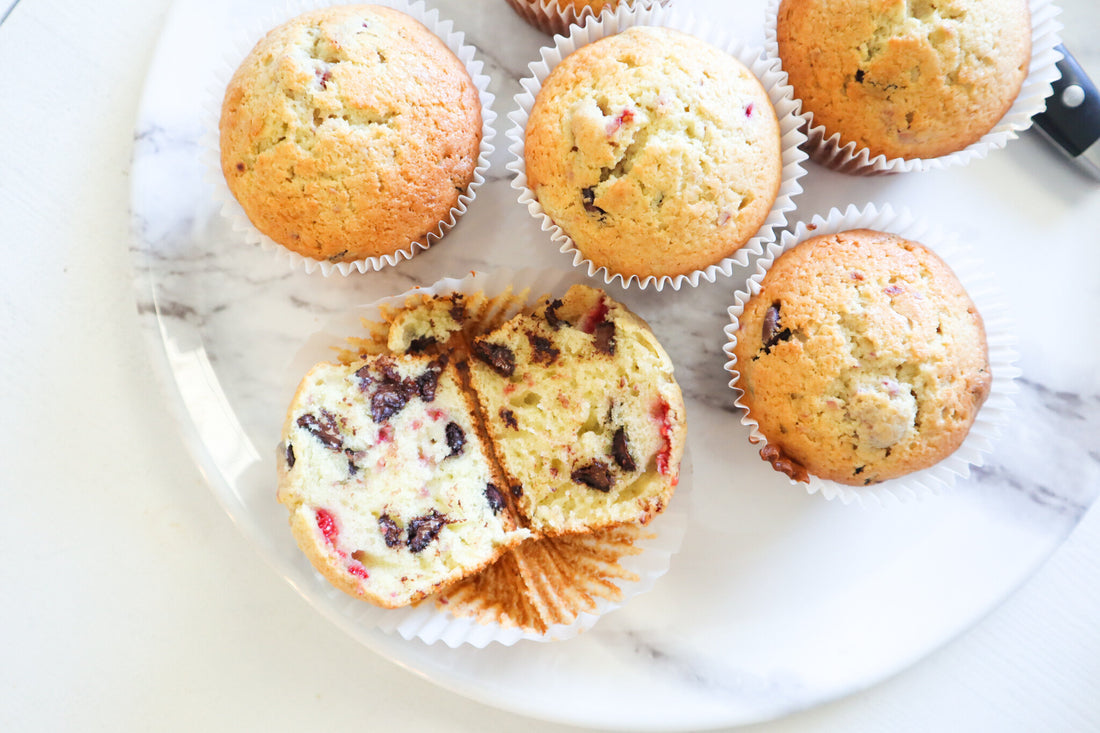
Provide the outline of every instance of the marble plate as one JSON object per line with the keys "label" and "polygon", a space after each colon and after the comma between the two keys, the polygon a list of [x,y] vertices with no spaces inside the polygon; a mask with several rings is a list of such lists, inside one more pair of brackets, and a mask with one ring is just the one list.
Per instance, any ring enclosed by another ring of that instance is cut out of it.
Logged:
{"label": "marble plate", "polygon": [[[417,258],[377,273],[329,278],[292,271],[263,251],[244,244],[220,215],[202,162],[203,108],[212,75],[235,29],[266,11],[263,0],[180,0],[169,14],[150,69],[136,127],[132,180],[133,247],[138,305],[170,408],[178,414],[181,431],[215,496],[259,553],[325,616],[370,649],[459,694],[528,716],[611,729],[684,731],[771,719],[867,687],[906,667],[969,627],[1024,581],[1073,528],[1100,486],[1088,435],[1077,428],[1096,406],[1043,385],[1073,383],[1088,347],[1026,304],[1049,253],[1036,254],[1031,241],[1071,242],[1081,212],[1074,210],[1074,175],[1039,143],[1025,138],[968,168],[888,179],[853,179],[814,167],[806,175],[795,218],[854,202],[904,205],[965,237],[979,250],[1011,298],[1023,367],[1018,415],[982,467],[940,497],[870,509],[826,501],[790,485],[757,457],[738,418],[723,366],[725,310],[751,270],[678,292],[610,292],[648,319],[672,356],[687,400],[695,475],[684,547],[656,586],[572,641],[454,649],[402,639],[356,621],[357,602],[318,595],[316,578],[290,538],[284,509],[274,501],[274,452],[282,416],[298,377],[288,366],[301,344],[334,313],[446,277],[502,267],[568,268],[568,262],[515,199],[505,172],[506,154],[499,149],[477,200],[452,232]],[[491,12],[468,0],[433,1],[482,52],[501,120],[545,37],[527,26],[502,3]],[[746,29],[748,43],[762,43],[764,0],[679,0],[682,7]],[[1085,287],[1100,263],[1095,251],[1081,251],[1079,268],[1062,274],[1064,288]],[[1030,358],[1058,346],[1060,359]]]}

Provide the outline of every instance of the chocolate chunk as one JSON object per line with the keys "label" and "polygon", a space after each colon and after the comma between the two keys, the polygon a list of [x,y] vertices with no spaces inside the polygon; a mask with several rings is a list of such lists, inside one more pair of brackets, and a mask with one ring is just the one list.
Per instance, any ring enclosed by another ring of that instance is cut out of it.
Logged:
{"label": "chocolate chunk", "polygon": [[425,549],[438,535],[447,522],[445,516],[433,509],[430,513],[412,519],[408,525],[406,545],[413,553],[417,553]]}
{"label": "chocolate chunk", "polygon": [[594,327],[593,332],[595,348],[601,352],[610,355],[614,355],[615,351],[615,326],[613,322],[607,321],[602,321]]}
{"label": "chocolate chunk", "polygon": [[354,476],[359,472],[359,468],[355,461],[364,457],[365,453],[362,451],[354,451],[349,448],[345,448],[344,452],[348,459],[349,476]]}
{"label": "chocolate chunk", "polygon": [[427,369],[418,376],[416,380],[416,391],[420,398],[426,402],[431,402],[434,400],[439,378],[446,363],[446,359],[442,358],[432,362]]}
{"label": "chocolate chunk", "polygon": [[606,211],[602,209],[594,204],[595,193],[593,187],[589,187],[581,190],[581,196],[583,207],[588,213],[598,215],[601,219],[606,215]]}
{"label": "chocolate chunk", "polygon": [[437,343],[436,338],[429,336],[422,336],[411,340],[407,349],[406,348],[406,353],[413,354],[418,354],[422,353]]}
{"label": "chocolate chunk", "polygon": [[499,512],[503,509],[505,505],[503,496],[497,487],[493,483],[488,483],[484,493],[490,508],[496,516]]}
{"label": "chocolate chunk", "polygon": [[762,341],[767,346],[772,345],[774,336],[778,330],[779,314],[779,304],[774,304],[768,308],[765,314],[762,327]]}
{"label": "chocolate chunk", "polygon": [[778,446],[768,443],[760,451],[761,457],[772,465],[775,470],[785,474],[794,481],[808,483],[809,475],[804,466],[783,453]]}
{"label": "chocolate chunk", "polygon": [[517,499],[523,495],[523,488],[521,484],[515,484],[510,487],[510,492],[513,497]]}
{"label": "chocolate chunk", "polygon": [[780,303],[774,303],[768,309],[765,314],[762,329],[762,340],[765,353],[770,353],[770,349],[781,341],[789,340],[791,336],[791,332],[789,328],[780,329],[779,319],[780,317]]}
{"label": "chocolate chunk", "polygon": [[452,297],[452,305],[450,309],[450,315],[457,323],[461,324],[465,319],[465,309],[463,301],[464,297],[463,293],[455,293]]}
{"label": "chocolate chunk", "polygon": [[403,380],[398,369],[396,363],[391,359],[385,358],[377,360],[377,364],[384,380],[394,382],[402,382]]}
{"label": "chocolate chunk", "polygon": [[632,472],[636,470],[636,464],[629,451],[627,436],[623,427],[619,427],[613,435],[612,446],[612,456],[618,466],[623,470],[628,472]]}
{"label": "chocolate chunk", "polygon": [[401,543],[401,529],[392,519],[388,514],[381,514],[378,519],[378,524],[387,547],[393,548]]}
{"label": "chocolate chunk", "polygon": [[359,381],[359,386],[361,391],[366,391],[374,381],[373,377],[370,370],[370,365],[365,365],[356,371],[355,374]]}
{"label": "chocolate chunk", "polygon": [[518,429],[518,422],[514,413],[514,412],[506,408],[501,408],[499,412],[499,416],[506,426],[512,429]]}
{"label": "chocolate chunk", "polygon": [[445,428],[446,442],[451,451],[449,456],[457,455],[461,453],[466,442],[464,430],[456,422],[449,422]]}
{"label": "chocolate chunk", "polygon": [[860,474],[864,470],[865,466],[859,466],[854,469],[854,475],[856,475]]}
{"label": "chocolate chunk", "polygon": [[320,409],[320,417],[307,413],[300,416],[297,421],[297,425],[304,429],[319,440],[325,447],[335,450],[342,450],[343,443],[336,417],[326,410]]}
{"label": "chocolate chunk", "polygon": [[855,73],[854,78],[857,83],[862,83],[864,79],[865,71],[859,68]]}
{"label": "chocolate chunk", "polygon": [[573,481],[602,492],[608,492],[612,484],[612,476],[607,465],[601,461],[595,460],[572,471],[571,477]]}
{"label": "chocolate chunk", "polygon": [[296,459],[292,444],[288,443],[285,449],[285,457],[288,468],[293,468],[295,464]]}
{"label": "chocolate chunk", "polygon": [[533,351],[531,360],[535,363],[548,365],[553,363],[560,353],[559,349],[555,348],[550,340],[546,338],[528,331],[527,336]]}
{"label": "chocolate chunk", "polygon": [[375,423],[383,422],[404,408],[409,400],[410,395],[405,385],[400,382],[384,381],[377,389],[371,398],[371,416]]}
{"label": "chocolate chunk", "polygon": [[515,358],[513,352],[506,346],[485,341],[476,340],[473,349],[475,355],[500,375],[508,377],[514,373],[515,365]]}
{"label": "chocolate chunk", "polygon": [[555,331],[559,329],[563,326],[569,326],[570,324],[559,317],[557,314],[558,309],[564,305],[561,299],[555,299],[548,304],[544,312],[544,316],[549,326]]}

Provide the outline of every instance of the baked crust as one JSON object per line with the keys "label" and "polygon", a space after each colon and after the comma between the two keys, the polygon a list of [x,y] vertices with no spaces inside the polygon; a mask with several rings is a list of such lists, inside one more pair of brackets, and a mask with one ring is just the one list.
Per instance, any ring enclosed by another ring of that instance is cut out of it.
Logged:
{"label": "baked crust", "polygon": [[581,253],[597,266],[624,277],[673,276],[690,273],[718,263],[749,241],[763,225],[775,201],[782,175],[782,156],[778,121],[770,99],[755,76],[733,56],[679,31],[654,27],[635,27],[577,49],[553,69],[539,90],[526,127],[525,156],[527,183],[548,216],[572,238]]}
{"label": "baked crust", "polygon": [[764,457],[796,479],[800,466],[814,476],[851,485],[865,485],[895,478],[935,464],[952,453],[964,440],[993,383],[982,317],[949,267],[927,247],[889,234],[866,229],[812,237],[779,256],[765,275],[760,292],[747,301],[736,332],[735,357],[743,401],[768,443]]}
{"label": "baked crust", "polygon": [[889,158],[934,158],[957,151],[977,141],[999,121],[1014,102],[1027,75],[1031,52],[1030,12],[1025,0],[785,0],[779,6],[776,29],[779,55],[803,110],[813,114],[813,124],[825,126],[826,137],[839,133],[842,145],[852,142]]}
{"label": "baked crust", "polygon": [[221,168],[230,189],[256,227],[278,243],[308,258],[338,262],[394,253],[438,230],[471,182],[477,164],[482,128],[481,107],[477,90],[464,66],[438,37],[409,15],[381,6],[337,6],[306,13],[269,32],[249,54],[232,77],[225,94],[220,121]]}

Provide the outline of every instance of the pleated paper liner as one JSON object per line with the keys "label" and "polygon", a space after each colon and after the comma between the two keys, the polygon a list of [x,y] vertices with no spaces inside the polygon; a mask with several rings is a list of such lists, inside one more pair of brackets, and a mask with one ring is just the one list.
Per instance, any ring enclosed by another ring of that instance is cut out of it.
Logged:
{"label": "pleated paper liner", "polygon": [[[624,287],[654,288],[659,291],[666,287],[677,290],[686,285],[697,287],[701,278],[712,284],[719,275],[731,276],[734,265],[746,266],[751,256],[760,255],[765,244],[774,240],[776,231],[786,224],[787,214],[795,208],[794,197],[803,190],[799,180],[805,173],[802,163],[807,157],[800,147],[805,141],[803,130],[807,121],[800,113],[787,79],[776,60],[765,58],[761,49],[747,46],[716,25],[677,10],[676,6],[628,7],[624,5],[611,12],[589,17],[583,26],[572,26],[568,35],[554,38],[554,46],[543,49],[540,59],[529,65],[532,75],[520,81],[524,91],[515,97],[518,109],[509,114],[512,124],[507,133],[512,160],[507,166],[515,175],[511,186],[519,191],[519,200],[564,253],[572,257],[574,267],[582,268],[590,277],[601,277],[606,285],[618,281]],[[667,27],[685,32],[734,56],[758,78],[771,100],[780,126],[782,165],[781,183],[773,206],[758,232],[730,256],[706,268],[675,276],[626,277],[598,266],[581,253],[570,236],[544,211],[532,189],[528,188],[525,167],[525,130],[530,113],[543,82],[557,64],[577,48],[639,25]]]}
{"label": "pleated paper liner", "polygon": [[209,89],[205,107],[206,131],[202,139],[202,153],[206,162],[206,179],[211,184],[220,212],[230,223],[234,232],[247,243],[259,247],[295,270],[310,273],[319,272],[324,276],[371,272],[396,265],[427,249],[440,240],[466,212],[476,197],[478,189],[484,184],[494,147],[492,143],[496,114],[491,108],[495,96],[488,91],[490,77],[482,72],[484,63],[477,57],[475,47],[464,42],[464,33],[455,29],[452,21],[440,18],[438,10],[426,8],[423,0],[374,0],[371,4],[393,8],[416,19],[442,40],[464,65],[478,92],[481,104],[482,126],[478,158],[471,182],[445,217],[427,234],[390,254],[345,262],[333,262],[306,257],[283,247],[253,225],[225,182],[220,161],[219,123],[222,101],[229,81],[237,68],[253,47],[268,31],[306,12],[335,5],[358,4],[353,2],[324,2],[320,0],[288,0],[284,5],[255,20],[249,27],[239,33],[219,66]]}
{"label": "pleated paper liner", "polygon": [[[840,132],[829,135],[822,125],[814,125],[812,111],[802,110],[808,120],[806,149],[813,161],[837,171],[859,175],[877,175],[910,172],[921,172],[966,165],[1001,148],[1031,126],[1033,116],[1043,111],[1052,90],[1052,83],[1062,76],[1056,65],[1062,54],[1055,48],[1061,41],[1059,35],[1062,25],[1056,18],[1060,10],[1049,0],[1030,0],[1032,40],[1029,70],[1015,101],[997,124],[977,141],[959,151],[934,158],[888,158],[884,155],[872,156],[870,150],[853,142],[842,144]],[[768,57],[780,62],[777,35],[777,18],[781,0],[769,0],[765,17],[765,50]]]}
{"label": "pleated paper liner", "polygon": [[768,441],[742,399],[744,392],[736,385],[740,375],[734,351],[739,320],[749,299],[760,291],[763,278],[778,256],[810,237],[856,229],[868,229],[891,233],[925,245],[947,263],[962,284],[981,315],[986,333],[992,378],[991,390],[967,436],[958,449],[935,465],[898,478],[863,487],[855,487],[811,476],[807,483],[788,479],[792,485],[801,484],[807,492],[843,502],[879,505],[935,495],[954,485],[959,477],[968,478],[971,466],[980,466],[1016,407],[1010,396],[1019,390],[1014,380],[1018,377],[1016,342],[1006,304],[989,271],[975,255],[955,237],[904,209],[868,204],[861,208],[850,205],[844,211],[834,208],[825,215],[798,222],[769,247],[744,287],[736,292],[733,305],[728,309],[730,323],[724,329],[727,342],[724,351],[729,360],[724,367],[733,375],[729,385],[734,391],[736,406],[742,410],[741,422],[750,429],[749,441],[764,446]]}
{"label": "pleated paper liner", "polygon": [[[668,569],[672,555],[680,549],[686,525],[686,497],[691,481],[690,457],[685,451],[677,491],[666,510],[647,525],[627,525],[580,535],[529,540],[507,552],[487,569],[409,608],[381,609],[359,601],[353,615],[361,621],[406,638],[455,647],[466,644],[481,648],[490,643],[513,644],[521,640],[549,641],[569,639],[595,625],[599,618],[649,589]],[[288,367],[288,389],[317,361],[351,361],[365,354],[387,353],[388,325],[406,308],[430,296],[463,293],[467,316],[463,329],[471,336],[490,331],[546,296],[558,296],[585,278],[576,271],[525,270],[479,273],[460,279],[446,279],[336,315],[309,339]],[[330,587],[322,591],[336,599],[344,594]],[[318,584],[329,585],[317,574]]]}
{"label": "pleated paper liner", "polygon": [[[520,17],[533,26],[547,33],[556,34],[566,34],[572,25],[584,23],[588,18],[598,14],[590,6],[582,4],[579,9],[567,0],[508,0],[508,2]],[[648,7],[656,4],[668,5],[674,0],[622,0],[622,4],[630,4],[636,7]]]}

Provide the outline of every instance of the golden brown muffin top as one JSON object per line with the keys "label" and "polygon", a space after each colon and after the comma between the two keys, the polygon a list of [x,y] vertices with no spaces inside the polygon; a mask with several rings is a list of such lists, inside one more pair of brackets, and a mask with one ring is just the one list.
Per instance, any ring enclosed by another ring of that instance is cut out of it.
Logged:
{"label": "golden brown muffin top", "polygon": [[997,123],[1013,103],[1026,76],[1030,58],[1030,15],[1026,0],[783,0],[779,8],[776,27],[779,54],[796,96],[803,101],[803,111],[812,112],[814,125],[824,125],[828,136],[839,133],[842,145],[851,142],[889,158],[931,158],[949,154],[976,142]]}
{"label": "golden brown muffin top", "polygon": [[351,261],[404,249],[436,229],[471,181],[478,157],[482,125],[479,95],[464,66],[438,37],[409,15],[380,6],[339,6],[306,13],[269,32],[254,48],[235,73],[225,94],[220,125],[222,166],[229,187],[257,228],[291,250],[318,260]]}
{"label": "golden brown muffin top", "polygon": [[757,78],[733,56],[684,33],[664,28],[636,27],[578,49],[553,69],[538,92],[526,129],[525,156],[527,181],[545,211],[573,239],[583,256],[623,277],[672,276],[690,273],[722,261],[756,234],[774,203],[781,177],[782,164],[779,127],[771,102]]}
{"label": "golden brown muffin top", "polygon": [[926,246],[889,234],[865,229],[811,237],[780,256],[765,274],[760,292],[749,300],[739,321],[734,350],[744,402],[769,444],[769,458],[778,469],[801,468],[818,477],[852,485],[863,485],[890,479],[936,464],[960,446],[989,392],[991,379],[984,328],[979,313],[950,268]]}

